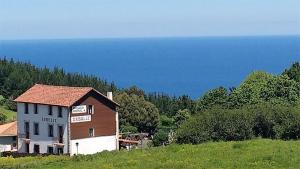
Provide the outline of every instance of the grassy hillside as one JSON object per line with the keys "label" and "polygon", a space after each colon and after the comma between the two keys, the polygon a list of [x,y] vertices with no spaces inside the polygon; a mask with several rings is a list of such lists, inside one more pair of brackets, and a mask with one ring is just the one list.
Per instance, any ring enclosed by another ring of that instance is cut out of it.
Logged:
{"label": "grassy hillside", "polygon": [[198,145],[173,145],[166,147],[162,147],[145,150],[140,150],[116,152],[106,152],[95,155],[75,157],[60,156],[40,157],[31,157],[12,159],[14,158],[4,158],[0,159],[0,168],[49,168],[54,169],[58,168],[73,169],[91,169],[95,168],[108,169],[126,169],[124,168],[134,169],[173,168],[183,169],[186,168],[255,168],[300,168],[300,141],[265,140],[259,139],[255,140],[240,142],[229,142],[209,143]]}
{"label": "grassy hillside", "polygon": [[7,116],[7,120],[6,121],[8,122],[12,121],[16,119],[16,112],[9,110],[8,110],[2,106],[0,106],[0,112],[5,114]]}
{"label": "grassy hillside", "polygon": [[[0,105],[0,113],[2,113],[6,115],[7,116],[7,120],[5,121],[9,122],[14,120],[15,118],[16,120],[16,112],[9,110],[4,107]],[[1,103],[4,99],[4,98],[1,94],[0,96],[0,101]]]}

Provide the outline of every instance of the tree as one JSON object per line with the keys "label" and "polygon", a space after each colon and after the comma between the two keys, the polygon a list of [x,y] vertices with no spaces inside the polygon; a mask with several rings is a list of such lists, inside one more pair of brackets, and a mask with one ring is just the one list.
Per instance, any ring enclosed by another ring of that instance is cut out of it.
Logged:
{"label": "tree", "polygon": [[129,95],[133,95],[132,94],[136,95],[140,97],[144,97],[145,95],[144,91],[136,86],[132,86],[132,87],[125,89],[124,92],[125,92]]}
{"label": "tree", "polygon": [[2,124],[6,121],[7,117],[4,113],[0,111],[0,124]]}
{"label": "tree", "polygon": [[197,111],[201,111],[200,112],[211,108],[217,106],[226,108],[227,107],[228,97],[228,91],[224,87],[220,87],[215,89],[214,89],[210,91],[205,94],[198,100],[196,105],[197,109]]}
{"label": "tree", "polygon": [[254,72],[249,75],[247,79],[237,88],[230,94],[229,99],[229,108],[237,108],[241,107],[245,105],[253,105],[265,102],[286,102],[291,104],[295,104],[299,98],[300,94],[300,88],[299,83],[293,80],[289,79],[287,75],[274,76],[270,74],[263,72]]}
{"label": "tree", "polygon": [[119,103],[120,104],[120,108],[118,109],[120,121],[121,126],[122,125],[130,125],[136,127],[137,127],[139,132],[147,132],[151,134],[152,134],[156,131],[158,126],[159,126],[159,112],[157,108],[151,103],[145,100],[144,97],[140,97],[134,94],[129,95],[124,92],[120,92],[122,93],[118,93],[115,97],[115,101]]}
{"label": "tree", "polygon": [[295,80],[296,82],[300,82],[300,66],[299,62],[295,62],[295,64],[294,62],[290,68],[285,70],[283,73],[283,75],[286,75],[291,79]]}
{"label": "tree", "polygon": [[187,120],[191,117],[191,115],[188,109],[183,109],[185,110],[179,110],[174,117],[175,125],[176,123],[177,128],[179,127]]}

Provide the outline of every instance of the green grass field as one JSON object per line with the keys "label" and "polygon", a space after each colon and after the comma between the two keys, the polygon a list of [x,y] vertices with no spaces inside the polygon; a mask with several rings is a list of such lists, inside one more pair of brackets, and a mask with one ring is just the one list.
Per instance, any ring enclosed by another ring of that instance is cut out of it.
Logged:
{"label": "green grass field", "polygon": [[6,115],[7,117],[6,121],[9,122],[10,122],[16,119],[16,112],[9,110],[6,109],[2,106],[0,106],[0,112]]}
{"label": "green grass field", "polygon": [[227,142],[209,143],[198,145],[173,145],[165,147],[161,147],[144,150],[139,150],[115,152],[105,152],[94,155],[74,157],[60,156],[38,157],[29,157],[13,159],[14,158],[0,158],[0,168],[26,168],[57,169],[61,168],[68,169],[138,169],[163,169],[170,168],[174,169],[197,168],[238,168],[242,169],[249,168],[300,168],[300,141],[290,141],[270,140],[258,139],[256,140],[237,142]]}

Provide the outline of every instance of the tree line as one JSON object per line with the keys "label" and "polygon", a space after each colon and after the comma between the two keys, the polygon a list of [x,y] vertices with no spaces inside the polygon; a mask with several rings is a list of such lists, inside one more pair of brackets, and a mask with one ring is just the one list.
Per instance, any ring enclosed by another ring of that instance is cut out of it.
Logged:
{"label": "tree line", "polygon": [[195,114],[181,125],[177,131],[177,143],[189,143],[196,144],[208,141],[221,141],[244,140],[258,137],[276,139],[282,139],[287,140],[300,138],[300,64],[296,61],[290,68],[285,70],[280,75],[273,75],[265,72],[259,71],[251,73],[238,87],[228,89],[221,87],[209,91],[196,101],[196,110]]}

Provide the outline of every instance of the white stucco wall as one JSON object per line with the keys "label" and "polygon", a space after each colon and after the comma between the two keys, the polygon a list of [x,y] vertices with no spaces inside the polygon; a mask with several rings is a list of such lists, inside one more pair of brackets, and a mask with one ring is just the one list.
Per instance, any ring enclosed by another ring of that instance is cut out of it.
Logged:
{"label": "white stucco wall", "polygon": [[[25,134],[25,130],[24,123],[29,121],[30,131],[30,144],[29,148],[31,153],[33,153],[34,144],[38,144],[40,147],[40,153],[47,153],[48,146],[53,146],[54,152],[56,154],[56,147],[54,144],[53,138],[58,136],[58,125],[62,125],[64,130],[63,141],[65,145],[64,148],[64,153],[68,153],[68,125],[69,113],[68,108],[64,107],[63,106],[62,111],[63,117],[58,117],[58,106],[52,106],[53,114],[48,116],[48,105],[38,105],[38,114],[34,114],[34,104],[28,104],[29,114],[24,114],[25,108],[25,103],[17,103],[17,113],[18,129],[18,133]],[[18,151],[24,154],[25,150],[25,146],[24,139],[18,136]],[[48,127],[49,123],[53,125],[53,137],[48,137]],[[34,135],[34,123],[39,123],[39,135]],[[44,118],[51,118],[53,121],[48,121],[42,120]]]}
{"label": "white stucco wall", "polygon": [[0,152],[7,151],[11,151],[12,149],[12,144],[17,142],[15,141],[13,141],[13,137],[11,136],[6,136],[4,137],[0,137]]}
{"label": "white stucco wall", "polygon": [[70,154],[73,155],[77,154],[77,148],[76,143],[78,143],[78,154],[93,154],[106,150],[110,151],[115,150],[116,150],[117,144],[116,136],[114,135],[112,136],[108,136],[96,137],[80,139],[72,140],[70,142],[70,148],[71,146],[70,152],[71,150]]}

